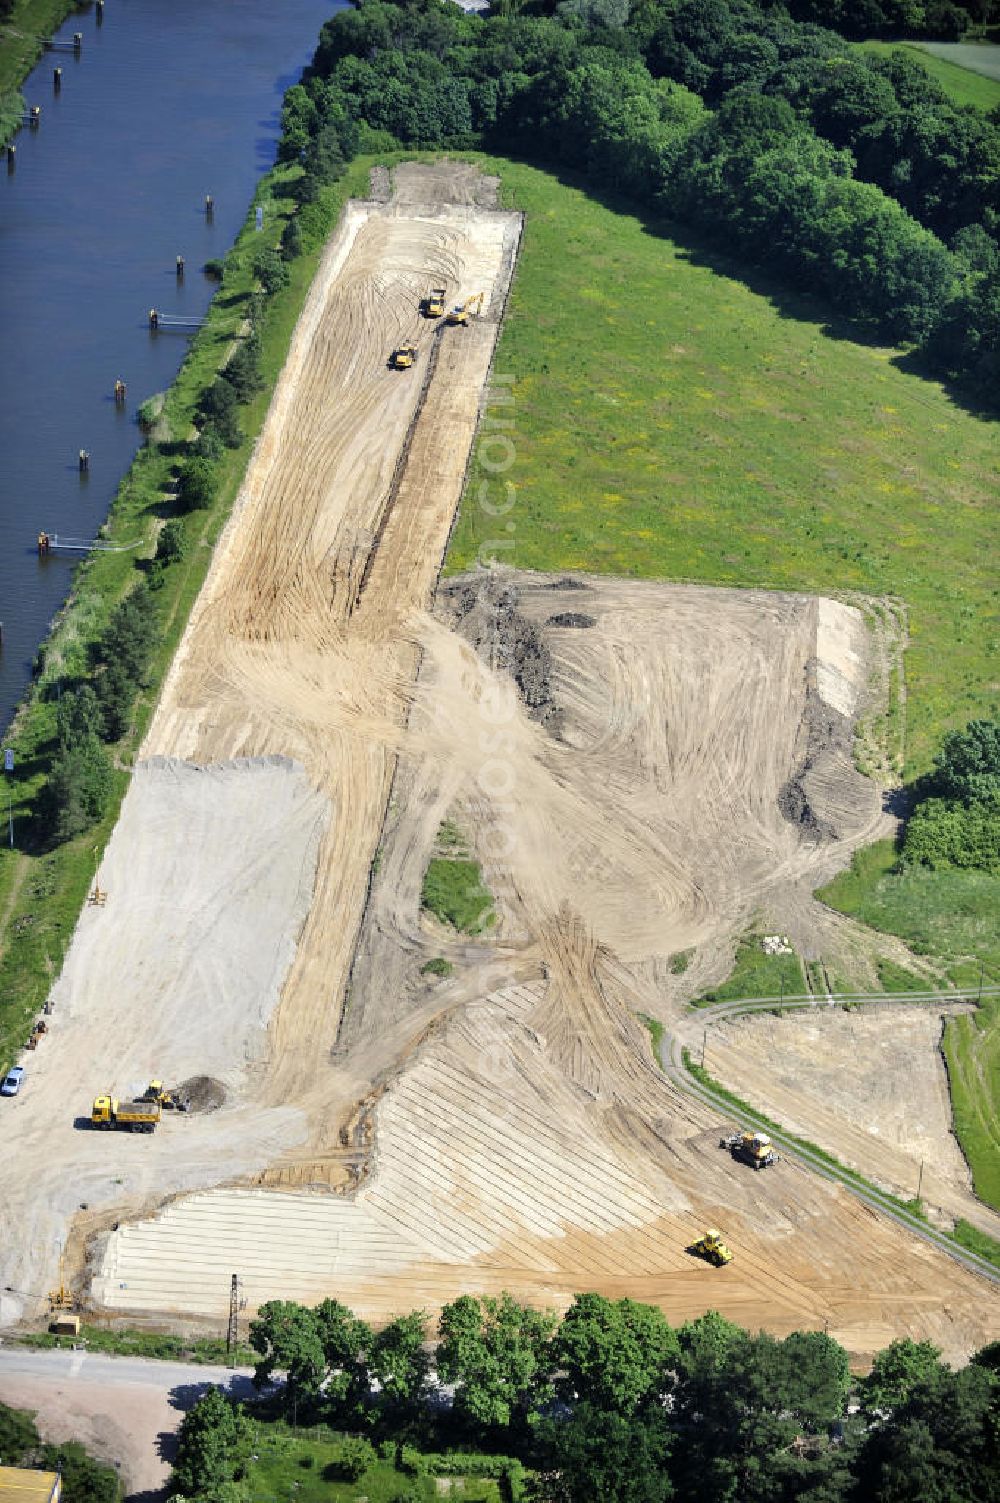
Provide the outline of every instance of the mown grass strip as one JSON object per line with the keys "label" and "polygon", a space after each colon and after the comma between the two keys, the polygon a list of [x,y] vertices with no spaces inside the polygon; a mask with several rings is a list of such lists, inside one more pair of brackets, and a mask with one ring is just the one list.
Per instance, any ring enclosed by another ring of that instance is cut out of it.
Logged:
{"label": "mown grass strip", "polygon": [[[95,553],[78,566],[68,601],[40,652],[42,670],[25,699],[6,744],[14,746],[18,771],[13,805],[16,851],[0,851],[0,1068],[6,1068],[25,1037],[59,971],[98,861],[116,820],[133,761],[154,711],[159,691],[211,562],[212,551],[230,511],[287,353],[292,332],[336,216],[348,195],[366,192],[372,158],[359,158],[342,181],[322,190],[320,201],[303,214],[304,253],[290,264],[290,283],[269,300],[260,331],[263,390],[239,412],[245,441],[221,459],[213,506],[185,517],[188,546],[185,559],[167,569],[157,596],[161,630],[149,685],[136,700],[130,732],[114,748],[116,763],[114,794],[101,821],[76,839],[45,853],[21,849],[36,833],[31,824],[32,807],[43,784],[54,746],[55,708],[59,684],[85,672],[90,645],[150,555],[162,520],[174,513],[169,489],[177,458],[169,446],[150,445],[140,451],[122,483],[102,533],[114,539],[145,538],[140,554]],[[295,204],[288,193],[299,168],[281,167],[262,178],[242,231],[226,259],[226,277],[164,403],[163,421],[176,440],[188,437],[201,393],[224,363],[244,325],[248,299],[255,286],[251,262],[259,241],[254,228],[254,206],[265,204],[268,233],[276,241]]]}

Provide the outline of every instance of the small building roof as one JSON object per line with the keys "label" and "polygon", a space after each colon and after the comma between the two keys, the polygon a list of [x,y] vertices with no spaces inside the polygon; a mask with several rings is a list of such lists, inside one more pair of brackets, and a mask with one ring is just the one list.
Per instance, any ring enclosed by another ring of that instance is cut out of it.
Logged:
{"label": "small building roof", "polygon": [[61,1479],[57,1472],[0,1465],[0,1503],[58,1503]]}

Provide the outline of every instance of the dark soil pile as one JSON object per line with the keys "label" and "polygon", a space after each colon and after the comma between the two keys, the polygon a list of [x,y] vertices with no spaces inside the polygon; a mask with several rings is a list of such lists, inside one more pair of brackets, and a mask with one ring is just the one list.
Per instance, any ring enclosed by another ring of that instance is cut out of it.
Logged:
{"label": "dark soil pile", "polygon": [[511,673],[529,714],[554,733],[559,729],[561,713],[554,701],[551,688],[551,656],[536,625],[519,611],[519,594],[515,585],[500,572],[490,570],[471,580],[460,581],[443,589],[441,598],[454,615],[457,630],[493,668]]}

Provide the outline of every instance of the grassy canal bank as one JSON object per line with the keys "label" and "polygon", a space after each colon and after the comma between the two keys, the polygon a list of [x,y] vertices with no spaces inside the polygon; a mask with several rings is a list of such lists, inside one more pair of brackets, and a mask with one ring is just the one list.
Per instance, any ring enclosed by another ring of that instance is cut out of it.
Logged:
{"label": "grassy canal bank", "polygon": [[[291,192],[299,167],[276,167],[261,181],[242,230],[226,258],[221,286],[170,390],[164,396],[155,429],[122,482],[100,536],[109,541],[144,539],[135,552],[91,554],[76,570],[70,596],[38,653],[36,677],[18,712],[5,744],[14,747],[17,768],[12,805],[15,850],[0,850],[0,1067],[5,1070],[28,1034],[59,971],[101,854],[117,819],[135,758],[155,707],[160,688],[210,564],[214,545],[231,510],[326,240],[347,196],[366,194],[371,158],[358,158],[340,182],[323,187],[314,202],[299,209],[300,251],[287,265],[288,283],[264,297],[253,267],[262,242],[254,227],[254,209],[264,207],[267,244],[276,246],[297,205]],[[101,818],[73,839],[53,847],[38,817],[38,802],[57,752],[57,705],[66,686],[86,681],[94,646],[116,606],[138,582],[155,577],[156,638],[145,680],[133,702],[124,734],[108,748],[113,764],[113,788]],[[259,390],[236,410],[243,437],[237,448],[225,449],[215,465],[212,494],[206,507],[186,513],[179,511],[175,480],[203,396],[231,355],[252,311],[259,340]],[[168,520],[180,523],[184,555],[164,568],[152,569],[159,533]]]}
{"label": "grassy canal bank", "polygon": [[25,105],[19,88],[44,51],[44,39],[50,37],[71,12],[84,8],[68,0],[14,0],[9,13],[0,14],[0,146],[6,146],[18,128]]}

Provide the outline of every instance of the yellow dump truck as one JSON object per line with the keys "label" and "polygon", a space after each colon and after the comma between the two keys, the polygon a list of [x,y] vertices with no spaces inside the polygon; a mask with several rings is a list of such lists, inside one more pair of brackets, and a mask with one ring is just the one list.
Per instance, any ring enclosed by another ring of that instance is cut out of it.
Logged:
{"label": "yellow dump truck", "polygon": [[152,1133],[161,1116],[160,1102],[153,1100],[121,1101],[109,1095],[99,1095],[93,1102],[91,1117],[92,1126],[105,1129],[118,1128],[125,1130]]}
{"label": "yellow dump truck", "polygon": [[446,287],[434,287],[428,297],[424,300],[423,309],[425,318],[440,318],[444,313],[445,309]]}

